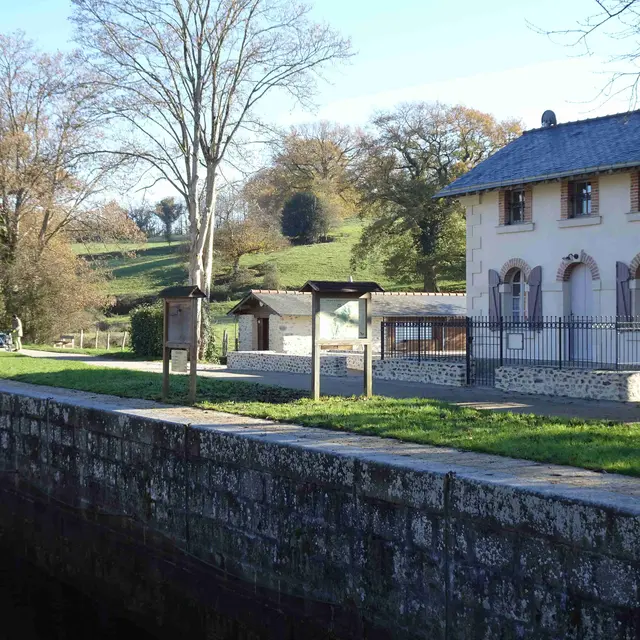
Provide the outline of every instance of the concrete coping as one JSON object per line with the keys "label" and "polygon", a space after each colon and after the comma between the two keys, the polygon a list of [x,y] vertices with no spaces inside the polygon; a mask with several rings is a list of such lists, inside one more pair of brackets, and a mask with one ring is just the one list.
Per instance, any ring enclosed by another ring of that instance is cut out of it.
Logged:
{"label": "concrete coping", "polygon": [[167,405],[145,400],[130,399],[2,380],[0,384],[0,392],[36,399],[49,399],[58,403],[137,417],[205,430],[213,430],[235,437],[251,439],[286,447],[291,447],[378,464],[383,464],[412,471],[444,475],[452,472],[464,479],[482,484],[507,487],[543,496],[554,496],[595,506],[614,508],[640,517],[640,478],[589,471],[584,469],[456,450],[451,448],[415,444],[370,436],[363,436],[264,420],[212,411]]}

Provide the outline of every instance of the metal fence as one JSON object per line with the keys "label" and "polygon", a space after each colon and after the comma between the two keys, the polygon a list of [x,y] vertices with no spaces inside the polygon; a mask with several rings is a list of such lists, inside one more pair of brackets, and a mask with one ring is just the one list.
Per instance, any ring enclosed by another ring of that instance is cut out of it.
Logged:
{"label": "metal fence", "polygon": [[507,365],[620,370],[640,369],[640,317],[573,317],[545,317],[536,321],[516,320],[509,318],[491,319],[484,317],[446,318],[418,321],[386,321],[382,323],[381,342],[381,358],[407,358],[417,360],[466,361],[468,384],[490,385],[494,383],[496,367]]}

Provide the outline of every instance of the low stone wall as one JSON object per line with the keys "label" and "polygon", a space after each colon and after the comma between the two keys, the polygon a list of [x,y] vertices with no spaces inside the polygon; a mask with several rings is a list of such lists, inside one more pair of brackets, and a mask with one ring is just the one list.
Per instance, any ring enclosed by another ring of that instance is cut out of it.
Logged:
{"label": "low stone wall", "polygon": [[503,366],[496,369],[495,380],[495,387],[505,391],[599,400],[626,401],[640,401],[640,372],[572,369],[559,369],[548,367]]}
{"label": "low stone wall", "polygon": [[[253,371],[282,372],[311,374],[312,356],[305,355],[283,354],[270,351],[239,351],[237,352],[229,352],[227,363],[229,369]],[[320,362],[321,374],[333,376],[347,376],[347,360],[345,356],[335,355],[322,355]]]}
{"label": "low stone wall", "polygon": [[373,377],[378,379],[425,383],[455,386],[466,386],[466,363],[434,361],[421,361],[397,358],[378,360],[373,362]]}
{"label": "low stone wall", "polygon": [[[166,632],[161,637],[291,639],[384,640],[556,640],[562,638],[633,640],[640,637],[640,479],[381,439],[223,414],[0,381],[0,528],[16,547],[53,574],[155,623]],[[262,629],[233,633],[234,625],[262,625]]]}

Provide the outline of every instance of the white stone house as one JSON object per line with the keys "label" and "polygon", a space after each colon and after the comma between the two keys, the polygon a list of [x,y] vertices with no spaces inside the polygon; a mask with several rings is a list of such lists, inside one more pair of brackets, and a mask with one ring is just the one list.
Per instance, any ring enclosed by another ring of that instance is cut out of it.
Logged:
{"label": "white stone house", "polygon": [[467,305],[469,315],[498,315],[522,319],[536,316],[608,316],[640,314],[640,208],[640,110],[628,113],[545,126],[527,132],[441,191],[436,197],[456,197],[466,206],[467,234]]}
{"label": "white stone house", "polygon": [[[310,355],[311,351],[311,294],[296,291],[252,290],[228,313],[238,318],[238,351],[273,351],[285,354]],[[466,298],[464,294],[447,294],[400,292],[372,293],[373,333],[373,353],[379,353],[381,348],[381,327],[384,320],[410,323],[414,321],[434,322],[432,335],[426,336],[441,348],[454,349],[463,347],[464,339],[461,332],[451,331],[447,334],[441,332],[440,324],[445,318],[464,317],[466,313]],[[385,339],[395,343],[413,340],[413,327],[402,325],[386,327]]]}
{"label": "white stone house", "polygon": [[[467,235],[466,254],[467,310],[469,315],[520,321],[541,320],[546,317],[565,318],[626,317],[640,313],[640,110],[627,113],[557,124],[553,112],[544,112],[543,127],[528,131],[438,193],[436,197],[456,198],[466,207]],[[586,358],[591,358],[597,346],[585,343]]]}

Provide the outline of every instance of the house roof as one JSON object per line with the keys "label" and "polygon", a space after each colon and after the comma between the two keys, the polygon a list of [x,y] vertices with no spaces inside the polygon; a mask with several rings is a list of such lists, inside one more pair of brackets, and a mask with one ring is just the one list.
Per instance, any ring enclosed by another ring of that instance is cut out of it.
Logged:
{"label": "house roof", "polygon": [[455,196],[508,186],[640,166],[640,110],[560,124],[527,131],[474,168],[437,193],[435,197]]}
{"label": "house roof", "polygon": [[185,286],[173,286],[164,289],[158,294],[160,298],[205,298],[206,296],[197,286],[191,285]]}
{"label": "house roof", "polygon": [[354,282],[328,281],[315,281],[309,280],[299,291],[306,292],[333,293],[346,293],[363,294],[371,292],[381,292],[385,290],[377,283],[368,281]]}
{"label": "house roof", "polygon": [[[418,317],[441,316],[466,316],[466,296],[461,294],[410,293],[398,292],[373,292],[372,297],[372,313],[374,317],[392,317],[413,316]],[[251,290],[227,315],[237,315],[248,314],[261,305],[268,308],[272,312],[280,316],[311,316],[311,306],[312,294],[308,292],[280,291],[267,290]]]}

